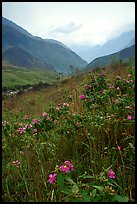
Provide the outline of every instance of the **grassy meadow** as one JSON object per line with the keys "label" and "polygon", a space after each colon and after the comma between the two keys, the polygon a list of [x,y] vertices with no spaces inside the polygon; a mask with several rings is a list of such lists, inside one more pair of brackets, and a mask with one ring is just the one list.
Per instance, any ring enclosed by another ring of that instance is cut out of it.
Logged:
{"label": "grassy meadow", "polygon": [[18,95],[7,97],[2,100],[2,198],[3,202],[122,202],[135,201],[135,68],[129,64],[128,66],[111,69],[107,67],[103,69],[97,69],[89,73],[80,74],[58,82],[52,86],[38,91],[33,91]]}
{"label": "grassy meadow", "polygon": [[37,69],[25,68],[12,65],[9,64],[5,62],[2,65],[2,88],[6,90],[10,89],[11,90],[16,90],[20,87],[37,84],[41,82],[44,83],[52,84],[60,78],[59,74],[57,73],[42,69]]}

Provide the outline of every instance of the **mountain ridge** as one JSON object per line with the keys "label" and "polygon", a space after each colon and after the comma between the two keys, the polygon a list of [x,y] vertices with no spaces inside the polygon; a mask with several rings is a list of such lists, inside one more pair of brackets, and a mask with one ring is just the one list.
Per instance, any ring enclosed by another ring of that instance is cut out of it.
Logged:
{"label": "mountain ridge", "polygon": [[91,70],[97,67],[101,67],[99,68],[110,65],[113,61],[116,62],[122,61],[123,62],[128,62],[129,59],[133,59],[131,60],[135,61],[135,45],[133,45],[129,47],[123,49],[118,52],[113,53],[109,55],[102,56],[95,59],[89,63],[88,64],[84,69],[85,70]]}
{"label": "mountain ridge", "polygon": [[[5,20],[3,20],[2,29],[2,49],[3,53],[8,49],[12,47],[12,46],[19,47],[26,50],[28,52],[35,57],[39,58],[40,60],[45,62],[56,69],[57,72],[62,72],[66,74],[69,73],[70,67],[70,66],[77,67],[81,69],[87,65],[87,62],[84,60],[78,55],[73,51],[62,43],[58,41],[54,40],[42,39],[38,37],[32,36],[33,35],[28,36],[28,33],[24,35],[24,31],[26,33],[27,31],[23,29],[23,31],[22,31],[20,26],[18,31],[18,25],[14,25],[13,21],[12,23],[6,19],[6,24],[5,22],[4,24]],[[15,30],[14,26],[15,27],[17,28]],[[12,56],[11,59],[12,61]]]}

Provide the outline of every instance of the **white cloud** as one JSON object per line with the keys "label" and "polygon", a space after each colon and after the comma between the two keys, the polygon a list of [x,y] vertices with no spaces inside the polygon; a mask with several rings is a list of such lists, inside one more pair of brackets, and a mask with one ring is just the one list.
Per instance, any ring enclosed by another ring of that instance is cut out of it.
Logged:
{"label": "white cloud", "polygon": [[53,33],[62,33],[69,34],[78,30],[82,27],[82,24],[78,24],[78,25],[73,22],[70,22],[68,25],[62,26],[57,27],[50,31],[49,34],[53,35],[51,34]]}
{"label": "white cloud", "polygon": [[135,6],[134,2],[2,2],[2,15],[7,18],[11,20],[21,26],[33,35],[36,35],[43,38],[52,38],[60,41],[68,46],[72,44],[76,44],[80,43],[89,45],[90,44],[101,44],[105,43],[109,39],[115,37],[120,32],[124,32],[130,28],[129,26],[131,23],[135,25]]}

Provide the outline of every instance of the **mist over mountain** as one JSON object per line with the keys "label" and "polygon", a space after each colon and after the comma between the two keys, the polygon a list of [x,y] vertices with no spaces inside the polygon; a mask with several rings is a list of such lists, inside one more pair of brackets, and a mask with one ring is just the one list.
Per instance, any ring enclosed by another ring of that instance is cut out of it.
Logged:
{"label": "mist over mountain", "polygon": [[[44,64],[47,65],[47,68],[52,67],[52,69],[54,69],[58,72],[67,73],[65,74],[69,73],[70,67],[70,66],[76,68],[82,69],[83,67],[87,65],[87,62],[84,60],[74,52],[62,43],[55,40],[49,39],[43,39],[39,37],[35,36],[32,35],[21,27],[12,22],[7,19],[2,17],[2,57],[8,61],[10,61],[11,64],[15,64],[15,60],[16,61],[16,65],[22,66],[24,65],[21,56],[18,55],[22,53],[25,57],[26,61],[25,66],[29,67],[30,66],[31,67],[36,64],[33,62],[36,62],[37,67],[43,67]],[[12,49],[13,53],[11,51],[12,46],[15,49]],[[14,59],[17,58],[18,56],[18,59]],[[9,51],[7,50],[10,49]],[[19,49],[19,53],[18,52]]]}
{"label": "mist over mountain", "polygon": [[76,51],[82,58],[88,62],[90,62],[96,58],[99,57],[117,52],[125,48],[135,44],[135,32],[134,30],[132,31],[122,33],[119,37],[114,38],[108,41],[104,44],[102,45],[98,45],[92,46],[88,45],[87,47],[82,45],[83,46],[77,45],[72,45],[71,48],[72,49]]}

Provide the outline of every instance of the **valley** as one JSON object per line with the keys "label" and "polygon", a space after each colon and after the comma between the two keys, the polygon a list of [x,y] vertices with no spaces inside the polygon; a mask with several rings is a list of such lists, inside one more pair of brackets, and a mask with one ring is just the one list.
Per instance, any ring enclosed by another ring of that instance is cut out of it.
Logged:
{"label": "valley", "polygon": [[[6,19],[2,18],[2,115],[2,200],[5,202],[131,202],[135,201],[135,47],[133,36],[127,41],[121,41],[121,49],[107,55],[101,55],[88,63],[77,54],[61,42],[51,39],[43,39],[37,36],[34,36],[21,27]],[[70,24],[74,28],[74,24]]]}

